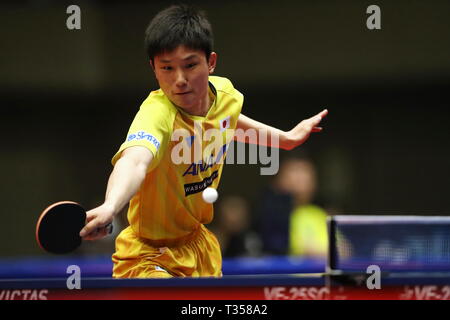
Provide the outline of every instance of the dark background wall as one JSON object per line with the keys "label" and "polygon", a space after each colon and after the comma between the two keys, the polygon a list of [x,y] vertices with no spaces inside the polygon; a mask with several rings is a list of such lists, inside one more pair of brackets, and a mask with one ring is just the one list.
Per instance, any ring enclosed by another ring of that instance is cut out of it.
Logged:
{"label": "dark background wall", "polygon": [[[229,77],[245,97],[244,114],[285,130],[326,107],[331,112],[324,123],[325,131],[315,135],[302,147],[317,163],[320,181],[319,198],[344,213],[365,214],[450,214],[450,197],[446,195],[450,188],[449,110],[450,60],[450,2],[446,1],[260,1],[194,2],[207,12],[215,32],[215,49],[220,56],[216,75]],[[73,2],[47,1],[17,1],[0,5],[0,76],[2,149],[0,161],[2,206],[1,210],[0,256],[36,255],[41,253],[34,241],[34,226],[40,211],[52,202],[67,199],[77,201],[89,208],[99,204],[103,199],[106,183],[111,170],[110,159],[124,139],[131,120],[149,91],[157,88],[143,49],[143,32],[152,16],[171,3],[159,1],[79,1]],[[237,193],[243,195],[252,203],[257,203],[260,190],[271,178],[259,175],[259,165],[227,165],[219,191],[221,195]],[[373,31],[366,29],[366,8],[373,3],[381,7],[382,29]],[[66,7],[75,3],[81,7],[81,30],[71,31],[66,28]]]}

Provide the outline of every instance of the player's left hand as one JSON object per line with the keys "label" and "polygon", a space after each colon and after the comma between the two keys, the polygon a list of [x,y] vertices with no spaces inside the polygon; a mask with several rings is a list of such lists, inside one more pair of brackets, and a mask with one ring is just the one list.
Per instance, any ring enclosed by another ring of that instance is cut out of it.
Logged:
{"label": "player's left hand", "polygon": [[323,118],[328,114],[328,110],[326,109],[316,115],[308,119],[303,120],[296,126],[291,130],[287,132],[281,142],[281,147],[286,150],[291,150],[296,147],[304,143],[309,137],[312,132],[320,132],[324,129],[322,127],[318,127]]}

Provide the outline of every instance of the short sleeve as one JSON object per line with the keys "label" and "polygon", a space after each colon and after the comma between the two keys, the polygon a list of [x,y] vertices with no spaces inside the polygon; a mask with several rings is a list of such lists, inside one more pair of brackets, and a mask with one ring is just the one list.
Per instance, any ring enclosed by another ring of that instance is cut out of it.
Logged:
{"label": "short sleeve", "polygon": [[171,129],[169,124],[171,119],[171,110],[169,106],[161,103],[156,99],[154,99],[150,96],[141,106],[132,123],[128,131],[125,141],[113,157],[111,162],[114,165],[120,157],[122,152],[127,148],[134,146],[141,146],[150,150],[154,157],[151,167],[154,168],[161,158],[161,153],[170,138],[171,133]]}

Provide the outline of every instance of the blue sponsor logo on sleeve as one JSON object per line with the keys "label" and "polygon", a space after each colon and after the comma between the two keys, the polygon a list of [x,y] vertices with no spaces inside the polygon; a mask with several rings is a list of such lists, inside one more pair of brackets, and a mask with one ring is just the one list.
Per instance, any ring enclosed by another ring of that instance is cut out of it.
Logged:
{"label": "blue sponsor logo on sleeve", "polygon": [[144,139],[148,141],[153,144],[156,148],[158,150],[160,146],[160,142],[152,135],[147,133],[144,131],[139,131],[138,133],[134,134],[129,134],[127,138],[127,142],[129,142],[135,140],[142,140]]}

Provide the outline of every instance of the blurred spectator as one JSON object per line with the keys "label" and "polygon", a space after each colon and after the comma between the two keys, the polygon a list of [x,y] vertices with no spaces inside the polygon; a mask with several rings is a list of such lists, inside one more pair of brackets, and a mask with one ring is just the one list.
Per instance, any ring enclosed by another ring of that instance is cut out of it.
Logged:
{"label": "blurred spectator", "polygon": [[250,212],[248,202],[243,198],[239,196],[226,196],[218,201],[214,221],[209,227],[216,236],[221,246],[223,257],[255,256],[259,254],[261,250],[260,240],[256,234],[256,233],[250,230]]}
{"label": "blurred spectator", "polygon": [[268,254],[284,254],[321,257],[326,257],[328,246],[328,238],[326,221],[327,215],[326,211],[314,203],[317,187],[317,178],[314,164],[308,158],[295,156],[288,158],[282,162],[278,173],[271,184],[262,194],[260,206],[257,211],[264,252]]}

